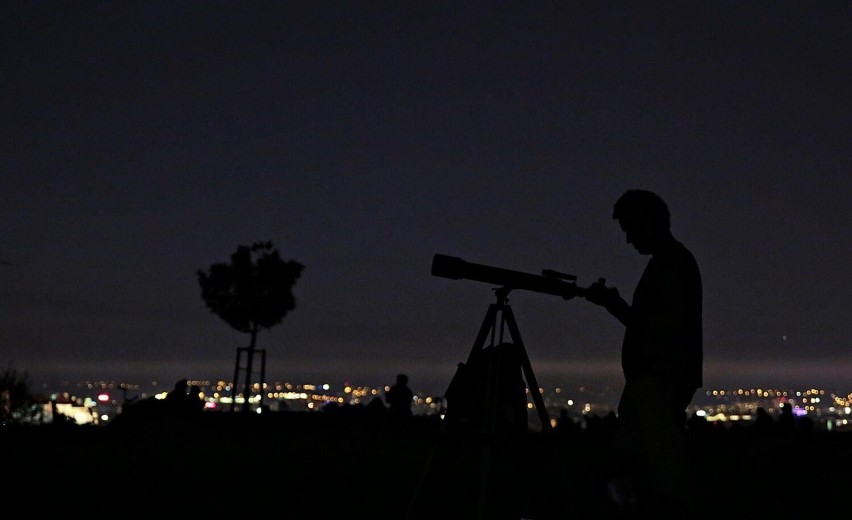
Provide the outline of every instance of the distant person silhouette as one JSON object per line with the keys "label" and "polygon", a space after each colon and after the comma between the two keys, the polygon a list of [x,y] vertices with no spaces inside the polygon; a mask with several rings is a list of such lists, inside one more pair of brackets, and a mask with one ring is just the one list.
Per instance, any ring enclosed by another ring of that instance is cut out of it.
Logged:
{"label": "distant person silhouette", "polygon": [[189,392],[187,397],[189,405],[190,411],[197,412],[203,411],[205,404],[204,400],[201,394],[201,388],[197,385],[190,385]]}
{"label": "distant person silhouette", "polygon": [[408,385],[408,375],[401,373],[396,376],[396,382],[390,388],[385,395],[385,400],[388,406],[391,417],[398,418],[406,418],[412,416],[412,410],[413,392]]}
{"label": "distant person silhouette", "polygon": [[587,300],[604,308],[626,326],[621,353],[624,385],[618,405],[617,426],[614,441],[613,480],[609,484],[610,495],[626,514],[648,518],[680,518],[690,507],[685,443],[686,410],[697,389],[702,386],[703,359],[702,282],[699,267],[692,253],[671,234],[669,206],[657,194],[644,190],[628,190],[615,202],[613,214],[630,244],[642,255],[651,255],[633,294],[632,303],[627,303],[615,287],[607,287],[603,279],[591,285],[584,296]]}
{"label": "distant person silhouette", "polygon": [[173,389],[166,395],[166,401],[169,402],[180,403],[185,402],[189,389],[188,380],[184,378],[179,380],[175,382]]}
{"label": "distant person silhouette", "polygon": [[166,396],[165,401],[169,411],[177,413],[191,413],[203,410],[204,403],[200,396],[200,388],[195,385],[190,386],[186,378],[177,381],[171,391]]}
{"label": "distant person silhouette", "polygon": [[786,402],[781,404],[781,412],[778,423],[779,429],[783,432],[791,432],[795,430],[796,426],[796,418],[793,412],[793,408],[791,404]]}

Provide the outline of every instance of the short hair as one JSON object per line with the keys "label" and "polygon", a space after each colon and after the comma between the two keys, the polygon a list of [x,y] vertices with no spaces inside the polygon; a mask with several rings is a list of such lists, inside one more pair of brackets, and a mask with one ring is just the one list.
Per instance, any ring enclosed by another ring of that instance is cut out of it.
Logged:
{"label": "short hair", "polygon": [[668,230],[670,227],[670,214],[666,202],[657,194],[650,191],[638,189],[632,189],[625,192],[617,201],[614,206],[613,214],[613,218],[619,220],[623,218],[646,218],[655,226]]}

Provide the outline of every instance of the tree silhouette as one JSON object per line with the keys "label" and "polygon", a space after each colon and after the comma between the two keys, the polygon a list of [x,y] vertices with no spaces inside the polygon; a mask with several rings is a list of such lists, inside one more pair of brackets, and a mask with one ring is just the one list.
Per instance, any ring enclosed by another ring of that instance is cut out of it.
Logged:
{"label": "tree silhouette", "polygon": [[[293,260],[283,261],[271,241],[257,242],[250,246],[239,246],[231,256],[230,262],[214,263],[206,270],[198,270],[197,274],[202,296],[206,306],[235,330],[251,335],[247,359],[245,385],[243,396],[247,403],[251,386],[252,363],[256,345],[257,333],[261,330],[270,328],[282,322],[287,313],[295,308],[295,299],[292,293],[292,288],[304,269],[303,265]],[[249,411],[247,404],[242,410]]]}
{"label": "tree silhouette", "polygon": [[7,423],[20,423],[31,422],[38,417],[36,402],[30,392],[29,381],[29,374],[25,372],[19,372],[11,364],[0,373],[0,424]]}

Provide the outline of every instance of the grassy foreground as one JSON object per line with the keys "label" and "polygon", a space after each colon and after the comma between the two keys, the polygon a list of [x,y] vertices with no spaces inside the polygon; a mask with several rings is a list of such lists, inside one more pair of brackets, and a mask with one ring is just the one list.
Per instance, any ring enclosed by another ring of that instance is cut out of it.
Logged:
{"label": "grassy foreground", "polygon": [[[403,424],[367,414],[280,412],[263,416],[205,412],[192,417],[152,418],[102,426],[49,425],[0,427],[4,478],[3,493],[20,518],[122,516],[137,518],[220,518],[226,516],[290,519],[384,519],[390,520],[531,518],[537,520],[616,518],[603,494],[609,430],[605,429],[576,429],[563,434],[532,433],[511,443],[488,442],[476,433],[445,430],[437,417],[417,417]],[[710,426],[691,430],[692,485],[701,518],[791,518],[795,515],[835,510],[831,505],[842,503],[852,486],[852,433],[815,431],[757,431],[752,428],[721,429]]]}

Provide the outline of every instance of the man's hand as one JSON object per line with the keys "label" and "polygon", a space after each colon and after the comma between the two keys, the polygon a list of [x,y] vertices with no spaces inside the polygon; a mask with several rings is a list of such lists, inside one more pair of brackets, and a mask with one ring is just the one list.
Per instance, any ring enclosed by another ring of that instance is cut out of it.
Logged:
{"label": "man's hand", "polygon": [[622,299],[616,287],[605,287],[605,279],[601,278],[587,288],[584,295],[587,301],[609,309],[613,307],[623,300]]}
{"label": "man's hand", "polygon": [[583,291],[583,289],[581,289],[572,284],[572,285],[569,289],[562,293],[563,300],[571,300]]}

